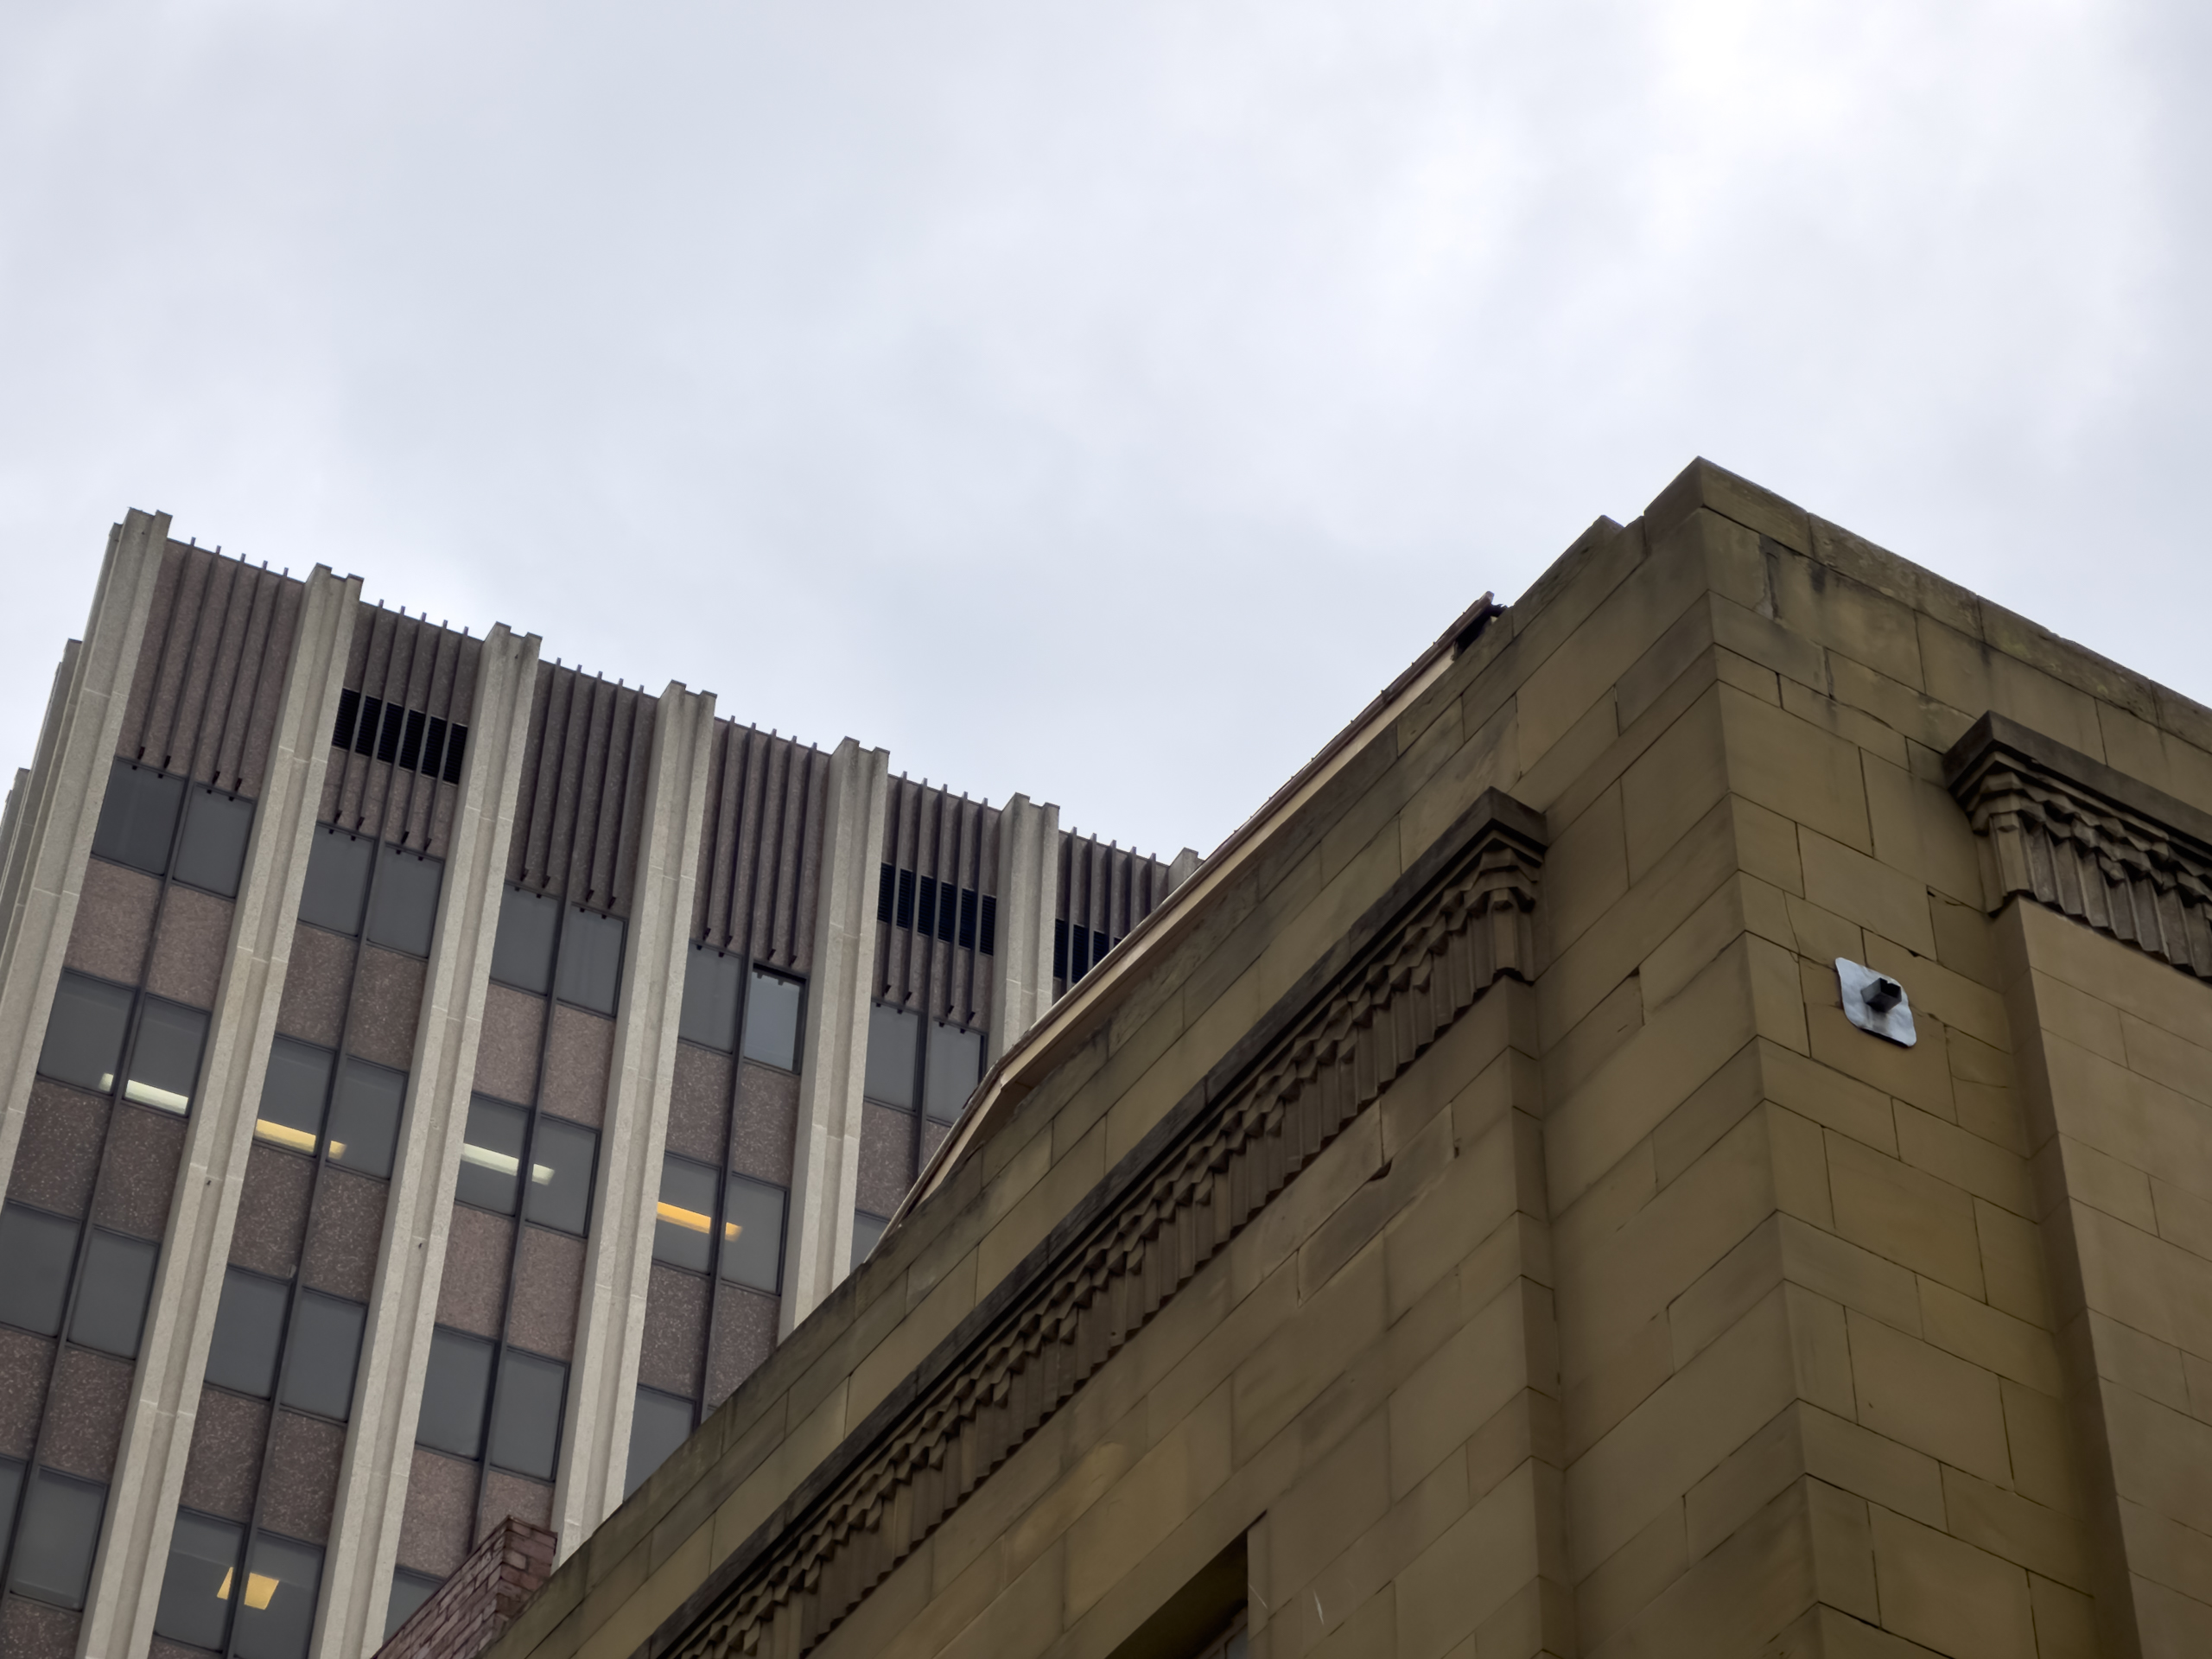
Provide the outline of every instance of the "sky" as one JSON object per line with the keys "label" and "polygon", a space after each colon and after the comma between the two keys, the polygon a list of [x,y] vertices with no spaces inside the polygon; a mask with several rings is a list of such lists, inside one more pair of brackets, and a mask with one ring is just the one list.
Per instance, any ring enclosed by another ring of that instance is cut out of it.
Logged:
{"label": "sky", "polygon": [[2196,3],[1699,3],[936,0],[644,0],[622,7],[563,0],[8,0],[0,38],[0,767],[28,764],[60,643],[81,631],[108,526],[130,506],[172,513],[174,534],[281,568],[360,573],[366,597],[478,630],[501,620],[609,679],[714,690],[721,712],[829,747],[847,734],[890,749],[893,768],[985,798],[1057,801],[1064,824],[1160,854],[1212,847],[1482,592],[1510,601],[1598,514],[1627,520],[1699,454],[2207,703],[2212,277],[2212,9]]}

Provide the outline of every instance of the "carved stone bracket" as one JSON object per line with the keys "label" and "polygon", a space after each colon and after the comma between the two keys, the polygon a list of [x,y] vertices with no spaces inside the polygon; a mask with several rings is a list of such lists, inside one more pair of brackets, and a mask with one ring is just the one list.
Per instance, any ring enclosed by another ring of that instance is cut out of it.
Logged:
{"label": "carved stone bracket", "polygon": [[702,1586],[639,1651],[698,1659],[764,1655],[796,1659],[816,1645],[1156,1314],[1166,1303],[1502,976],[1534,978],[1533,918],[1542,849],[1541,816],[1491,790],[1463,817],[960,1327]]}
{"label": "carved stone bracket", "polygon": [[1984,843],[1985,877],[1993,910],[2014,893],[2025,895],[2200,977],[2212,978],[2212,818],[2090,758],[1992,712],[1977,722],[1945,756],[1945,778]]}

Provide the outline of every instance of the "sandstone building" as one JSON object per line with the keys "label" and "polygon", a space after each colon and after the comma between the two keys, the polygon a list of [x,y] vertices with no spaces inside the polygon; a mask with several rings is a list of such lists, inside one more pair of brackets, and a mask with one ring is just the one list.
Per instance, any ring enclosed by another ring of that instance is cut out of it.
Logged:
{"label": "sandstone building", "polygon": [[1039,1659],[1801,1656],[1986,1659],[2212,1653],[2212,714],[1743,481],[1697,462],[1626,526],[1600,518],[1516,605],[1471,611],[997,1058],[878,1247],[556,1572],[491,1650],[499,1659]]}
{"label": "sandstone building", "polygon": [[359,578],[278,575],[168,539],[167,520],[135,513],[112,534],[85,637],[62,660],[34,766],[16,779],[0,848],[0,1655],[359,1659],[507,1519],[579,1541],[863,1256],[995,1054],[1157,904],[1175,869],[1058,828],[1056,809],[1015,796],[998,807],[891,774],[887,753],[847,740],[830,753],[717,716],[714,697],[672,683],[658,697],[541,659],[537,639],[498,626],[481,638],[360,602]]}

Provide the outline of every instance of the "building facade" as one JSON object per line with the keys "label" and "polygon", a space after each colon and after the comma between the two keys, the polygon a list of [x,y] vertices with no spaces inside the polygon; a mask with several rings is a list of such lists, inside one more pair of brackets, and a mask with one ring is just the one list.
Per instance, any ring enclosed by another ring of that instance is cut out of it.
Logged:
{"label": "building facade", "polygon": [[495,1659],[1526,1659],[2035,1658],[2212,1653],[2212,712],[1701,461],[1625,525],[1600,518],[1514,606],[1472,610],[1006,1052],[870,1255],[562,1566],[489,1650]]}
{"label": "building facade", "polygon": [[1061,830],[1056,809],[1015,795],[999,807],[891,774],[888,754],[848,740],[829,753],[718,715],[713,696],[672,683],[658,696],[541,659],[537,639],[497,626],[481,638],[361,602],[358,577],[276,575],[169,539],[166,518],[134,513],[112,533],[85,635],[64,653],[33,766],[16,777],[0,855],[0,1654],[278,1659],[365,1655],[510,1516],[574,1547],[865,1258],[992,1059],[1139,923],[1188,869]]}

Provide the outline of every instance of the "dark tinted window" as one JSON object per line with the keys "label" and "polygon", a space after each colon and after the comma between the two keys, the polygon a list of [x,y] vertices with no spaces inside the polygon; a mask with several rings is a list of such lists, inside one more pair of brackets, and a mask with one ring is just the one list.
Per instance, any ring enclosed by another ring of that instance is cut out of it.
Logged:
{"label": "dark tinted window", "polygon": [[386,844],[384,849],[371,905],[367,936],[372,942],[417,957],[428,957],[431,949],[442,880],[443,863],[419,853]]}
{"label": "dark tinted window", "polygon": [[232,1523],[181,1510],[177,1516],[155,1624],[157,1635],[205,1649],[220,1649],[226,1637],[226,1619],[235,1599],[231,1593],[243,1542],[244,1529]]}
{"label": "dark tinted window", "polygon": [[200,1011],[149,997],[143,1003],[129,1068],[125,1097],[136,1103],[180,1114],[188,1111],[195,1088],[210,1016]]}
{"label": "dark tinted window", "polygon": [[238,1614],[232,1649],[238,1659],[306,1659],[319,1587],[323,1551],[315,1547],[264,1534],[254,1538],[248,1562],[248,1576]]}
{"label": "dark tinted window", "polygon": [[929,1035],[924,1109],[928,1118],[942,1122],[954,1122],[982,1075],[982,1033],[933,1020]]}
{"label": "dark tinted window", "polygon": [[781,1257],[785,1223],[786,1195],[784,1188],[734,1174],[727,1179],[721,1274],[728,1281],[772,1294],[779,1292]]}
{"label": "dark tinted window", "polygon": [[288,1293],[285,1284],[233,1267],[226,1270],[217,1322],[211,1340],[206,1371],[207,1382],[262,1398],[270,1397],[275,1388]]}
{"label": "dark tinted window", "polygon": [[190,790],[184,829],[174,874],[176,880],[230,898],[238,893],[253,821],[254,804],[251,801],[202,785]]}
{"label": "dark tinted window", "polygon": [[41,1469],[37,1475],[27,1504],[15,1554],[13,1589],[68,1607],[82,1607],[107,1497],[105,1486]]}
{"label": "dark tinted window", "polygon": [[855,1215],[849,1270],[857,1268],[871,1254],[880,1240],[887,1226],[887,1218],[856,1210]]}
{"label": "dark tinted window", "polygon": [[96,855],[160,876],[168,869],[177,817],[187,789],[185,779],[117,759],[112,765],[92,850]]}
{"label": "dark tinted window", "polygon": [[640,1386],[636,1394],[625,1488],[626,1497],[636,1490],[687,1437],[692,1429],[692,1402]]}
{"label": "dark tinted window", "polygon": [[560,906],[557,898],[532,893],[512,884],[505,891],[490,973],[491,978],[516,988],[542,995],[551,989],[553,957]]}
{"label": "dark tinted window", "polygon": [[616,1010],[626,925],[620,919],[573,906],[567,915],[562,935],[556,995],[560,1000],[610,1015]]}
{"label": "dark tinted window", "polygon": [[360,1304],[303,1290],[298,1295],[288,1351],[283,1396],[285,1403],[323,1416],[343,1421],[349,1418],[366,1311]]}
{"label": "dark tinted window", "polygon": [[415,1611],[436,1592],[442,1581],[434,1577],[400,1568],[395,1570],[388,1602],[384,1636],[386,1642]]}
{"label": "dark tinted window", "polygon": [[[137,1354],[158,1256],[157,1245],[95,1229],[86,1241],[85,1268],[71,1322],[71,1340],[128,1359]],[[6,1250],[0,1248],[0,1260],[9,1259]]]}
{"label": "dark tinted window", "polygon": [[592,1130],[543,1116],[538,1118],[531,1144],[531,1171],[524,1211],[526,1219],[575,1235],[588,1231],[597,1136]]}
{"label": "dark tinted window", "polygon": [[0,1321],[46,1337],[59,1333],[67,1300],[68,1284],[79,1224],[11,1204],[0,1208]]}
{"label": "dark tinted window", "polygon": [[791,1071],[799,1069],[799,1025],[802,989],[800,982],[759,970],[753,971],[747,1009],[744,1050],[746,1057]]}
{"label": "dark tinted window", "polygon": [[738,1008],[744,964],[743,958],[693,942],[689,953],[679,1023],[679,1037],[725,1053],[734,1051]]}
{"label": "dark tinted window", "polygon": [[505,1214],[513,1214],[517,1203],[518,1177],[528,1116],[524,1110],[478,1095],[471,1099],[455,1191],[457,1200]]}
{"label": "dark tinted window", "polygon": [[920,1020],[918,1014],[879,1002],[871,1007],[864,1082],[865,1096],[884,1104],[911,1110],[914,1103]]}
{"label": "dark tinted window", "polygon": [[312,1155],[317,1149],[334,1058],[329,1051],[280,1036],[273,1040],[256,1121],[255,1135],[273,1144]]}
{"label": "dark tinted window", "polygon": [[45,1075],[103,1094],[112,1090],[128,1027],[133,993],[125,988],[66,971],[60,976],[38,1068]]}
{"label": "dark tinted window", "polygon": [[391,1174],[404,1100],[407,1073],[349,1057],[341,1071],[334,1097],[328,1128],[329,1154],[332,1161],[367,1174],[385,1178]]}
{"label": "dark tinted window", "polygon": [[671,1155],[664,1155],[654,1235],[654,1256],[671,1264],[704,1273],[709,1266],[709,1239],[716,1176],[711,1168]]}
{"label": "dark tinted window", "polygon": [[327,824],[315,826],[308,867],[305,876],[299,918],[351,936],[359,934],[366,899],[374,842]]}
{"label": "dark tinted window", "polygon": [[471,1459],[480,1455],[491,1374],[493,1346],[486,1341],[440,1326],[434,1330],[418,1423],[417,1443]]}
{"label": "dark tinted window", "polygon": [[13,1459],[0,1458],[0,1565],[6,1561],[25,1471],[25,1465]]}
{"label": "dark tinted window", "polygon": [[551,1479],[556,1471],[568,1367],[556,1361],[510,1349],[503,1364],[491,1437],[490,1459],[495,1465],[542,1479]]}

